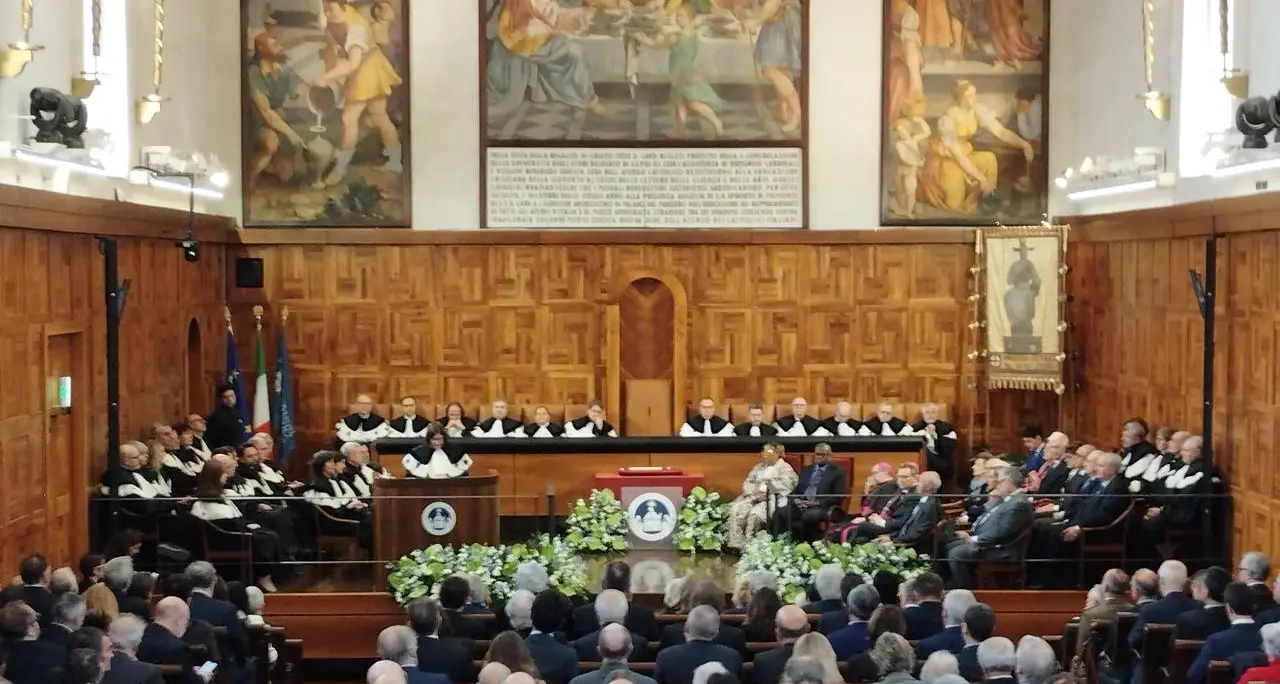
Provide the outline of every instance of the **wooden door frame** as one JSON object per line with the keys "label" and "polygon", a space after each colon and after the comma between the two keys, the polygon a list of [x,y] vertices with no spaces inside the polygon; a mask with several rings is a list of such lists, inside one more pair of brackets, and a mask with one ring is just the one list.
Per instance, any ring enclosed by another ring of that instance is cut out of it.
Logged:
{"label": "wooden door frame", "polygon": [[[41,335],[41,375],[44,386],[42,390],[42,450],[47,462],[52,415],[48,401],[49,356],[50,338],[71,337],[71,375],[76,381],[72,388],[73,405],[70,412],[72,436],[69,444],[71,468],[69,494],[71,523],[69,527],[72,536],[69,546],[75,554],[88,551],[89,539],[88,500],[93,493],[89,484],[93,479],[88,472],[95,464],[88,459],[90,415],[92,411],[91,368],[89,349],[89,325],[84,322],[61,322],[42,325]],[[47,476],[45,488],[47,506],[53,507],[53,497],[49,497]],[[75,557],[58,561],[75,562]]]}
{"label": "wooden door frame", "polygon": [[611,410],[620,411],[621,407],[620,351],[621,327],[619,300],[633,282],[647,278],[659,281],[671,291],[673,296],[672,419],[673,435],[685,421],[687,362],[688,308],[688,296],[685,287],[673,273],[644,268],[627,270],[615,277],[610,288],[606,309],[605,343],[606,383],[605,391],[610,403]]}

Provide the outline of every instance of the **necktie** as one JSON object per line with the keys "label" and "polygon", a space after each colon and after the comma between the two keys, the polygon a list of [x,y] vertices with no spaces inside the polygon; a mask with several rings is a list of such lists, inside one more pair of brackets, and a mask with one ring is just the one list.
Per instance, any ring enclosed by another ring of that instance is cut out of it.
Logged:
{"label": "necktie", "polygon": [[901,529],[909,528],[914,521],[918,518],[927,501],[927,496],[919,500],[917,504],[913,509],[904,523]]}
{"label": "necktie", "polygon": [[818,485],[825,470],[825,466],[819,466],[814,468],[805,489],[804,496],[811,500],[816,498]]}

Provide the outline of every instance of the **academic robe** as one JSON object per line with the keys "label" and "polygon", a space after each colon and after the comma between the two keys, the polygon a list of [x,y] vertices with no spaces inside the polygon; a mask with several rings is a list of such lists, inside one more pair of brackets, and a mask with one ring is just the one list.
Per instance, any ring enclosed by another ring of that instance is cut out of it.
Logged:
{"label": "academic robe", "polygon": [[1148,464],[1139,473],[1136,464],[1130,466],[1125,472],[1133,471],[1138,474],[1130,481],[1130,492],[1150,498],[1157,498],[1165,494],[1164,482],[1168,475],[1182,467],[1182,461],[1177,453],[1162,453],[1151,457],[1142,459]]}
{"label": "academic robe", "polygon": [[100,481],[100,491],[103,496],[124,500],[118,503],[132,514],[139,516],[149,516],[161,514],[167,507],[165,502],[154,500],[165,496],[161,488],[147,478],[142,470],[127,470],[123,468],[107,468]]}
{"label": "academic robe", "polygon": [[1146,492],[1155,481],[1163,460],[1162,455],[1154,445],[1144,440],[1122,450],[1122,461],[1120,469],[1121,474],[1129,481],[1129,491],[1135,494]]}
{"label": "academic robe", "polygon": [[202,461],[208,461],[212,456],[212,450],[202,436],[193,436],[192,441],[191,449],[200,457]]}
{"label": "academic robe", "polygon": [[196,480],[205,463],[196,451],[187,447],[174,452],[165,452],[161,466],[161,470],[172,485],[178,497],[184,497],[190,495],[194,490]]}
{"label": "academic robe", "polygon": [[243,481],[246,486],[250,487],[256,496],[282,496],[287,489],[288,479],[268,461],[262,461],[256,464],[241,463],[237,466],[236,473]]}
{"label": "academic robe", "polygon": [[713,415],[710,419],[705,419],[699,414],[695,414],[687,419],[682,425],[679,431],[679,437],[726,436],[731,436],[735,433],[731,423],[717,415]]}
{"label": "academic robe", "polygon": [[379,415],[370,413],[367,417],[356,414],[350,414],[342,418],[335,426],[338,441],[366,444],[388,435],[390,427],[386,420]]}
{"label": "academic robe", "polygon": [[862,436],[893,436],[910,435],[914,434],[913,428],[903,420],[895,416],[886,421],[881,421],[878,417],[874,417],[864,422],[863,427],[859,434]]}
{"label": "academic robe", "polygon": [[774,425],[778,431],[778,436],[808,436],[816,434],[821,429],[821,424],[816,418],[807,415],[802,418],[798,419],[793,415],[776,418]]}
{"label": "academic robe", "polygon": [[340,474],[340,478],[346,481],[360,498],[366,499],[371,497],[374,479],[381,477],[390,477],[381,465],[374,463],[367,463],[357,466],[348,462],[345,466],[344,471]]}
{"label": "academic robe", "polygon": [[772,437],[778,434],[777,428],[772,425],[762,423],[758,425],[754,425],[749,422],[744,422],[734,428],[734,435],[742,437]]}
{"label": "academic robe", "polygon": [[537,438],[556,438],[564,436],[565,430],[561,424],[550,423],[543,425],[536,423],[530,423],[522,429],[523,434],[528,437]]}
{"label": "academic robe", "polygon": [[852,418],[842,421],[833,416],[821,421],[820,425],[821,429],[825,430],[828,435],[846,437],[853,436],[857,436],[863,425],[863,422]]}
{"label": "academic robe", "polygon": [[420,416],[414,416],[411,420],[406,416],[401,416],[388,422],[388,428],[387,437],[402,438],[423,437],[430,421],[424,417]]}
{"label": "academic robe", "polygon": [[953,425],[948,422],[939,420],[932,423],[935,432],[931,436],[927,430],[928,424],[921,418],[910,425],[911,432],[906,434],[921,434],[925,437],[927,452],[928,467],[944,475],[944,481],[951,471],[958,437]]}
{"label": "academic robe", "polygon": [[1161,513],[1156,517],[1169,526],[1186,527],[1196,523],[1206,503],[1206,498],[1212,493],[1214,476],[1201,458],[1189,464],[1182,463],[1175,470],[1171,465],[1160,471],[1164,474],[1162,484],[1163,495],[1157,498],[1156,503],[1161,507]]}
{"label": "academic robe", "polygon": [[522,424],[518,421],[509,417],[499,419],[491,417],[474,426],[468,436],[481,438],[523,437]]}
{"label": "academic robe", "polygon": [[[314,478],[303,494],[304,500],[322,509],[332,517],[357,523],[356,536],[359,544],[363,547],[371,547],[372,537],[372,520],[369,508],[354,509],[347,507],[354,501],[360,500],[356,492],[340,474],[337,478],[320,477]],[[322,516],[316,520],[321,534],[350,535],[351,525],[332,521]]]}
{"label": "academic robe", "polygon": [[569,422],[565,426],[565,437],[581,437],[616,438],[618,435],[611,424],[606,421],[602,421],[602,425],[599,430],[587,415]]}
{"label": "academic robe", "polygon": [[[475,420],[466,416],[462,416],[460,420],[462,427],[461,431],[455,428],[446,428],[446,434],[451,437],[459,437],[470,436],[477,424]],[[437,423],[442,426],[448,426],[449,420],[447,417],[442,416],[436,419]]]}
{"label": "academic robe", "polygon": [[222,447],[236,447],[244,442],[250,436],[250,432],[242,420],[237,407],[228,407],[221,404],[206,417],[207,428],[204,439],[210,449],[214,449]]}
{"label": "academic robe", "polygon": [[453,445],[446,444],[440,449],[433,449],[428,445],[421,445],[413,449],[403,457],[402,464],[409,476],[425,479],[447,479],[467,475],[473,462],[470,456]]}

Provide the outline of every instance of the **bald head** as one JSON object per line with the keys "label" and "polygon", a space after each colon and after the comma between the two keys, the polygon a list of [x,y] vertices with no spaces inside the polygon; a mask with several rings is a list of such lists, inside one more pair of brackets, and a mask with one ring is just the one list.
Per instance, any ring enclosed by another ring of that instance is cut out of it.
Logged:
{"label": "bald head", "polygon": [[1173,592],[1181,592],[1185,590],[1188,574],[1187,567],[1183,562],[1176,560],[1164,561],[1159,567],[1158,573],[1161,594],[1167,594]]}
{"label": "bald head", "polygon": [[807,632],[809,625],[807,615],[801,607],[793,604],[786,604],[778,610],[775,617],[777,637],[779,642],[794,642]]}
{"label": "bald head", "polygon": [[1149,599],[1153,600],[1159,598],[1159,579],[1156,572],[1149,569],[1144,568],[1135,572],[1131,581],[1131,592],[1137,600]]}
{"label": "bald head", "polygon": [[502,684],[537,684],[534,678],[530,675],[523,672],[514,672],[507,677]]}
{"label": "bald head", "polygon": [[625,662],[632,649],[632,639],[630,633],[622,624],[612,623],[605,626],[600,632],[598,642],[598,650],[602,661],[620,661]]}
{"label": "bald head", "polygon": [[1167,449],[1171,453],[1178,453],[1186,439],[1192,436],[1189,431],[1182,430],[1180,431],[1175,431],[1169,439]]}
{"label": "bald head", "polygon": [[372,684],[379,682],[381,677],[389,676],[393,677],[398,675],[402,678],[398,682],[405,682],[402,666],[395,662],[390,660],[379,660],[369,667],[366,674],[366,681]]}
{"label": "bald head", "polygon": [[180,637],[186,632],[190,617],[189,606],[185,601],[177,597],[166,597],[156,603],[153,622],[164,627],[176,636]]}
{"label": "bald head", "polygon": [[1178,453],[1182,461],[1189,464],[1201,458],[1204,441],[1202,437],[1197,435],[1190,435],[1182,443]]}
{"label": "bald head", "polygon": [[477,679],[479,684],[502,684],[506,678],[512,674],[510,668],[503,664],[498,662],[492,662],[485,665],[480,671]]}
{"label": "bald head", "polygon": [[402,669],[399,673],[389,673],[383,674],[372,680],[371,684],[407,684],[407,677]]}

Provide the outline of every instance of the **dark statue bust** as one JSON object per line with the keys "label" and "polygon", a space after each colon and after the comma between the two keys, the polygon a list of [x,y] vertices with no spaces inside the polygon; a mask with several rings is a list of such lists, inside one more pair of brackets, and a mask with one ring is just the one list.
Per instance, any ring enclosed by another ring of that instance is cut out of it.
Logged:
{"label": "dark statue bust", "polygon": [[1014,250],[1020,257],[1011,264],[1006,276],[1007,288],[1004,295],[1004,305],[1010,326],[1011,335],[1005,338],[1006,352],[1016,354],[1029,354],[1040,353],[1041,341],[1034,328],[1036,312],[1036,300],[1040,293],[1041,279],[1035,264],[1028,257],[1028,253],[1035,248],[1028,246],[1025,239],[1020,239],[1018,245]]}
{"label": "dark statue bust", "polygon": [[81,149],[85,147],[83,136],[87,128],[87,108],[80,99],[51,88],[33,88],[30,94],[30,114],[33,118],[33,125],[37,128],[36,142],[61,144],[70,149]]}

